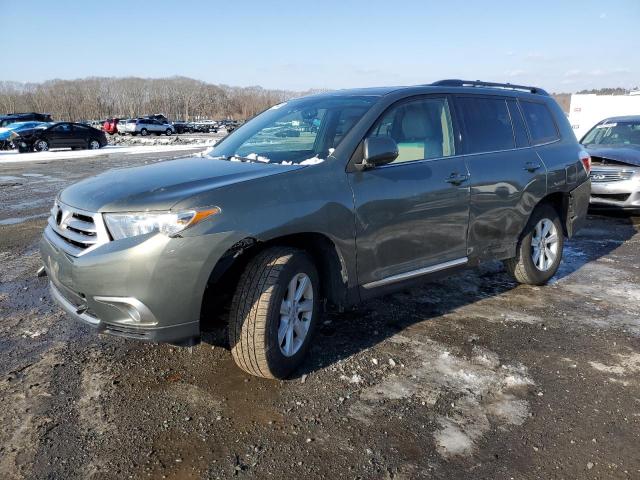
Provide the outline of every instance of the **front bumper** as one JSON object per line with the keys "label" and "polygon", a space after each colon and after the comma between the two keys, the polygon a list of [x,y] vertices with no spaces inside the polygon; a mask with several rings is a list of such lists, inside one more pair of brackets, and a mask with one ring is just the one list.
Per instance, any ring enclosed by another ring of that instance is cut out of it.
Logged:
{"label": "front bumper", "polygon": [[636,175],[628,180],[609,182],[600,182],[594,181],[592,184],[592,189],[590,201],[591,205],[599,207],[627,209],[640,209],[640,175]]}
{"label": "front bumper", "polygon": [[95,329],[100,332],[124,337],[156,342],[165,342],[178,343],[197,338],[199,334],[198,323],[190,323],[161,327],[139,326],[132,322],[130,318],[124,315],[119,322],[108,323],[95,316],[94,312],[88,309],[84,300],[79,303],[74,302],[72,298],[67,298],[63,292],[63,287],[59,287],[51,280],[49,284],[51,297],[70,317]]}
{"label": "front bumper", "polygon": [[76,258],[64,251],[49,237],[56,234],[47,228],[40,243],[40,250],[45,269],[49,279],[52,298],[71,317],[101,332],[149,341],[177,343],[188,343],[200,337],[200,312],[204,293],[210,274],[219,258],[223,255],[233,234],[224,233],[178,238],[170,238],[163,235],[142,236],[107,243]]}

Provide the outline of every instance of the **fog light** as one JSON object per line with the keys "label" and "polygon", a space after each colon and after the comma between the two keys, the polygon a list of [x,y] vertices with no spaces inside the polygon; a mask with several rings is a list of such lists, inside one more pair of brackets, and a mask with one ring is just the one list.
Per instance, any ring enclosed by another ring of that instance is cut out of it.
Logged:
{"label": "fog light", "polygon": [[92,298],[96,301],[114,307],[125,315],[122,319],[115,320],[115,323],[132,326],[145,327],[153,327],[158,323],[155,317],[148,307],[137,299],[132,297],[109,297],[97,296]]}

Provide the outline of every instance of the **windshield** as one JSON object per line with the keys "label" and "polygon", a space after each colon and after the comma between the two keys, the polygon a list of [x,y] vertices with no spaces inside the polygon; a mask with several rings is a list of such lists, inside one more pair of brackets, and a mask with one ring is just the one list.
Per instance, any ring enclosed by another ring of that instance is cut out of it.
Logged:
{"label": "windshield", "polygon": [[585,145],[640,145],[640,121],[631,122],[630,120],[623,122],[606,122],[597,125],[585,135],[581,143]]}
{"label": "windshield", "polygon": [[245,124],[227,137],[207,154],[215,158],[222,158],[233,161],[249,161],[285,164],[310,164],[322,162],[333,151],[348,132],[360,119],[379,97],[373,96],[338,96],[334,97],[310,98],[295,100],[275,105]]}
{"label": "windshield", "polygon": [[7,118],[0,120],[0,127],[5,127],[18,122],[20,122],[22,121],[18,118]]}

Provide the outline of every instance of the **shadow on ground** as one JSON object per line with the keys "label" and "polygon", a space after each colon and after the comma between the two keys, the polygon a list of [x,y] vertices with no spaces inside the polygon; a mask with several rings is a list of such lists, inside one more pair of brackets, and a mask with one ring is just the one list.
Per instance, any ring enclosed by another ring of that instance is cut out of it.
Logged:
{"label": "shadow on ground", "polygon": [[[520,287],[505,271],[501,262],[489,262],[475,269],[466,270],[445,279],[429,282],[372,300],[363,303],[351,310],[341,313],[327,313],[320,319],[315,338],[306,361],[291,378],[297,378],[326,367],[372,347],[416,323],[427,321],[488,298],[502,295],[516,288],[530,288],[525,286]],[[607,255],[636,234],[640,221],[640,217],[628,212],[613,212],[591,211],[586,224],[576,236],[565,243],[563,260],[560,268],[550,283],[557,282],[575,273],[585,265]],[[228,348],[225,328],[205,334],[203,342]],[[497,318],[502,312],[495,312]]]}

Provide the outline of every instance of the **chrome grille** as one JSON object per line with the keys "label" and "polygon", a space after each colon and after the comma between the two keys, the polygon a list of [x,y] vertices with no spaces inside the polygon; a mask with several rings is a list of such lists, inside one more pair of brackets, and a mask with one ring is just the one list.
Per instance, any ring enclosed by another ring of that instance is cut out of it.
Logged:
{"label": "chrome grille", "polygon": [[605,169],[592,169],[590,176],[593,183],[594,182],[614,182],[618,181],[629,180],[633,176],[634,172],[629,170]]}
{"label": "chrome grille", "polygon": [[51,210],[51,214],[48,220],[48,224],[45,230],[45,236],[56,246],[72,256],[80,256],[109,241],[109,237],[100,214],[85,211],[56,202]]}

